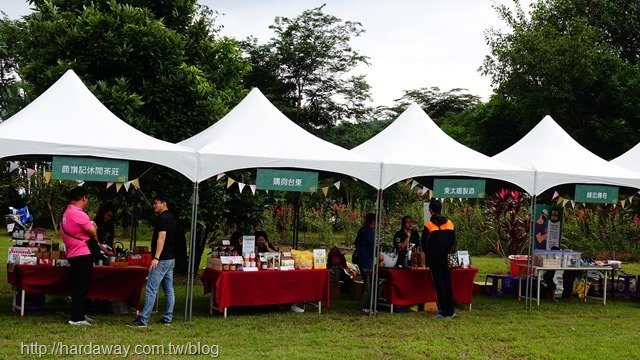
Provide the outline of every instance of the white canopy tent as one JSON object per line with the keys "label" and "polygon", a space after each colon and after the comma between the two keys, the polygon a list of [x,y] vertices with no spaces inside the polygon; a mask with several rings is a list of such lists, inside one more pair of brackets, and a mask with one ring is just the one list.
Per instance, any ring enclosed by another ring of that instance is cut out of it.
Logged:
{"label": "white canopy tent", "polygon": [[[376,188],[380,185],[380,163],[351,152],[317,137],[298,126],[281,113],[258,89],[254,88],[235,108],[213,125],[179,144],[195,150],[199,153],[197,180],[194,187],[194,205],[192,212],[191,247],[195,247],[195,234],[196,230],[198,183],[223,172],[241,169],[256,168],[293,168],[312,169],[344,174],[357,178]],[[187,282],[187,298],[192,300],[193,286],[193,276]],[[188,300],[185,318],[191,319],[191,300]],[[189,273],[194,275],[195,265],[192,258]]]}
{"label": "white canopy tent", "polygon": [[[412,104],[389,126],[371,139],[351,150],[353,152],[376,159],[382,163],[381,185],[380,189],[384,189],[399,181],[416,176],[457,176],[499,179],[514,183],[530,194],[533,190],[533,171],[519,166],[501,162],[473,150],[457,142],[440,129],[426,113],[416,104]],[[370,310],[377,309],[377,287],[373,286],[377,281],[377,262],[374,262],[374,269],[372,278],[372,297]],[[375,254],[379,252],[379,230],[377,226],[376,235]],[[377,204],[381,207],[382,195],[379,191]],[[378,208],[378,218],[380,213],[380,208]]]}
{"label": "white canopy tent", "polygon": [[514,164],[530,167],[536,170],[536,181],[534,195],[538,195],[550,188],[557,185],[570,183],[601,184],[633,187],[640,188],[640,173],[636,173],[609,162],[595,155],[583,147],[562,129],[548,114],[526,135],[516,143],[502,152],[494,156],[494,158]]}
{"label": "white canopy tent", "polygon": [[399,181],[416,176],[460,176],[482,178],[500,179],[517,185],[530,194],[533,190],[533,171],[519,166],[496,160],[462,145],[450,137],[436,125],[430,117],[416,104],[412,104],[391,124],[380,133],[352,150],[354,152],[377,160],[382,162],[381,188],[384,189]]}
{"label": "white canopy tent", "polygon": [[254,88],[240,103],[225,116],[213,125],[179,144],[198,151],[199,157],[197,182],[199,182],[223,172],[240,169],[264,167],[271,168],[292,168],[313,169],[349,175],[362,180],[375,188],[379,187],[380,164],[361,155],[353,153],[341,147],[318,138],[295,124],[279,111],[258,89]]}
{"label": "white canopy tent", "polygon": [[640,142],[638,144],[623,154],[616,158],[610,161],[612,163],[629,170],[640,173]]}
{"label": "white canopy tent", "polygon": [[0,158],[19,155],[53,155],[86,156],[143,161],[165,166],[174,170],[195,182],[197,159],[197,153],[193,150],[182,146],[159,140],[144,133],[127,124],[109,111],[85,86],[73,70],[69,70],[47,90],[22,110],[0,124]]}
{"label": "white canopy tent", "polygon": [[[583,147],[561,128],[548,114],[526,135],[516,143],[493,157],[504,161],[531,167],[536,171],[531,213],[534,214],[536,197],[552,187],[557,185],[573,183],[602,184],[640,188],[640,175],[622,168],[595,155]],[[531,307],[530,292],[533,288],[531,276],[526,287],[526,307]],[[534,222],[532,222],[528,267],[532,266]]]}

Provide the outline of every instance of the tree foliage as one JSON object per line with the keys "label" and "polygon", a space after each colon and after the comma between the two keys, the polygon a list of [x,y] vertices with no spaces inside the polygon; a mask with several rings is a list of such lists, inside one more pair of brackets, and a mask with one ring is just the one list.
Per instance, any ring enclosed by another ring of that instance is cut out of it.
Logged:
{"label": "tree foliage", "polygon": [[[24,81],[34,87],[29,95],[35,98],[69,69],[73,69],[104,105],[120,118],[149,135],[171,142],[178,142],[203,130],[227,113],[246,93],[242,80],[250,66],[242,57],[242,53],[235,40],[218,36],[219,27],[215,23],[216,13],[205,7],[197,5],[195,0],[174,0],[168,1],[134,0],[117,1],[113,0],[32,0],[33,12],[16,24],[15,47],[10,49],[17,65],[13,67]],[[188,231],[191,218],[191,206],[192,184],[180,175],[159,166],[154,166],[140,180],[147,197],[161,191],[171,199],[172,208],[181,220],[181,227]],[[226,199],[225,188],[216,184],[202,183],[199,194],[208,200],[200,202],[199,247],[209,235],[220,231],[223,215],[219,208]],[[151,217],[150,208],[139,198],[143,216]]]}
{"label": "tree foliage", "polygon": [[367,113],[366,101],[370,99],[370,88],[363,76],[350,74],[359,64],[367,64],[368,58],[351,47],[351,39],[358,36],[364,31],[360,23],[342,20],[323,11],[323,6],[305,11],[295,18],[277,17],[270,29],[274,31],[274,35],[266,44],[258,44],[256,39],[249,39],[243,43],[253,68],[247,79],[248,85],[258,87],[290,118],[298,124],[309,129],[325,128],[345,120],[362,119]]}
{"label": "tree foliage", "polygon": [[[611,158],[624,152],[640,140],[640,78],[638,34],[639,1],[614,2],[602,0],[546,0],[535,3],[527,16],[517,2],[515,11],[503,5],[495,8],[509,27],[507,31],[492,30],[487,33],[487,41],[491,49],[481,68],[483,73],[490,76],[496,88],[497,103],[508,102],[512,105],[491,107],[498,112],[486,119],[494,128],[503,126],[513,133],[513,140],[522,136],[548,113],[580,143],[602,157]],[[510,143],[498,143],[497,136],[488,142],[496,147],[488,149],[492,154],[507,147]],[[508,121],[509,109],[517,109],[517,122]]]}

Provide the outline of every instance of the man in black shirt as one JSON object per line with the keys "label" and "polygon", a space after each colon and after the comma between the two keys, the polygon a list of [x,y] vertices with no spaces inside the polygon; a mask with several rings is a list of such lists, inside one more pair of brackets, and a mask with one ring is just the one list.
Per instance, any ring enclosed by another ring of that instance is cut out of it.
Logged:
{"label": "man in black shirt", "polygon": [[131,323],[127,324],[128,326],[139,327],[146,327],[154,304],[159,286],[162,286],[166,299],[165,312],[159,323],[167,325],[171,325],[175,300],[173,285],[173,273],[175,265],[174,249],[174,245],[176,234],[176,221],[173,215],[169,211],[166,197],[162,195],[157,195],[154,199],[153,207],[155,212],[158,216],[155,223],[151,246],[151,250],[153,258],[150,269],[145,292],[145,303],[142,311],[139,316]]}

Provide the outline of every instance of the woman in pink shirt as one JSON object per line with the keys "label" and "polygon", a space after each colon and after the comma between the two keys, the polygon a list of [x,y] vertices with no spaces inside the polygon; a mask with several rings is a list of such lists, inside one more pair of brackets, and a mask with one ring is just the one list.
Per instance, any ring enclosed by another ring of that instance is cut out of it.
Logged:
{"label": "woman in pink shirt", "polygon": [[68,324],[75,325],[90,325],[90,319],[86,315],[86,297],[91,277],[91,273],[93,264],[91,253],[86,241],[96,236],[97,231],[95,224],[84,211],[89,201],[86,188],[77,186],[69,191],[69,203],[63,215],[61,223],[61,237],[65,245],[67,258],[72,270],[72,287],[71,318]]}

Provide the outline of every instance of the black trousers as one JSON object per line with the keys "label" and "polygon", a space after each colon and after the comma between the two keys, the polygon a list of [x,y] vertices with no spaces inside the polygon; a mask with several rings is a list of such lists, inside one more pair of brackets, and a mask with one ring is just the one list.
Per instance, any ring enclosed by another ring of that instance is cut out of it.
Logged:
{"label": "black trousers", "polygon": [[450,269],[445,265],[443,266],[436,266],[430,267],[434,286],[436,291],[438,308],[442,316],[452,316],[455,312],[453,299]]}
{"label": "black trousers", "polygon": [[68,258],[68,261],[71,266],[72,272],[72,290],[71,313],[71,321],[81,321],[85,320],[86,308],[86,299],[91,277],[93,263],[91,255],[84,255],[82,256]]}

